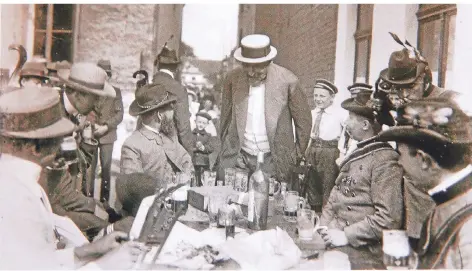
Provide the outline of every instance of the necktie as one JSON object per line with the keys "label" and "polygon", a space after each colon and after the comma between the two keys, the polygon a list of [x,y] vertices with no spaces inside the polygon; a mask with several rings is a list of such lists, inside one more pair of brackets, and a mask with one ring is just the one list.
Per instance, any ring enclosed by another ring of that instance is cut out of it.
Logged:
{"label": "necktie", "polygon": [[314,139],[320,138],[319,137],[320,130],[319,132],[320,127],[321,119],[324,112],[324,109],[320,109],[320,110],[315,120],[315,123],[313,129],[313,135]]}

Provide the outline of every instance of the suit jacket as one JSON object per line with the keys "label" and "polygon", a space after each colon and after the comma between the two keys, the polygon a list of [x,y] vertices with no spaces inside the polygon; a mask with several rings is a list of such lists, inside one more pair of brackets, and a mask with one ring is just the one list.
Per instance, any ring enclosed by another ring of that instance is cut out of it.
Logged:
{"label": "suit jacket", "polygon": [[115,87],[116,96],[115,98],[101,97],[99,101],[93,110],[96,117],[95,122],[100,125],[108,125],[108,132],[99,138],[98,139],[100,144],[111,144],[117,140],[117,127],[123,119],[123,114],[124,114],[122,97],[120,88]]}
{"label": "suit jacket", "polygon": [[[167,90],[177,96],[177,100],[174,111],[174,119],[177,131],[178,139],[180,143],[191,156],[193,149],[192,139],[192,135],[190,125],[190,117],[191,115],[189,110],[188,95],[186,89],[177,81],[172,78],[169,74],[162,72],[158,72],[154,75],[153,82],[158,82],[165,85]],[[137,129],[141,128],[138,125]]]}
{"label": "suit jacket", "polygon": [[139,130],[135,131],[127,138],[122,147],[121,158],[121,164],[120,168],[121,174],[127,174],[139,172],[154,176],[161,182],[168,183],[169,174],[177,171],[189,173],[193,169],[192,158],[179,142],[162,134],[157,134],[142,126]]}
{"label": "suit jacket", "polygon": [[[293,73],[281,66],[271,63],[268,68],[267,78],[265,84],[265,112],[266,128],[273,160],[276,166],[277,178],[287,180],[299,154],[305,150],[309,141],[312,119],[306,95],[300,88],[298,79]],[[219,157],[219,176],[223,176],[224,168],[234,167],[244,139],[248,107],[249,83],[247,74],[241,69],[236,69],[226,78],[223,90],[220,123],[221,151]],[[296,137],[296,143],[294,137],[292,119],[295,125]]]}
{"label": "suit jacket", "polygon": [[328,203],[323,209],[321,219],[321,224],[344,231],[351,246],[355,247],[366,246],[373,252],[380,249],[382,231],[390,229],[400,229],[402,225],[403,209],[402,184],[403,170],[398,161],[399,156],[388,143],[382,143],[374,142],[352,152],[340,165],[340,173],[335,182],[335,186],[331,192]]}

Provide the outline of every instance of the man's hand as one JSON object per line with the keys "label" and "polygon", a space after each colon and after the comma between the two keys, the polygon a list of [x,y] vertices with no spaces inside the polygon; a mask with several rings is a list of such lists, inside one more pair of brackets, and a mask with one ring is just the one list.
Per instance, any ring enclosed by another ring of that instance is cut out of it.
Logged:
{"label": "man's hand", "polygon": [[330,229],[326,231],[324,231],[320,230],[320,234],[321,234],[326,246],[337,247],[344,246],[348,245],[348,240],[346,235],[343,230],[334,229]]}
{"label": "man's hand", "polygon": [[95,127],[94,136],[99,137],[100,137],[107,133],[109,129],[107,125],[100,125],[96,124]]}
{"label": "man's hand", "polygon": [[113,232],[101,238],[95,242],[79,247],[75,248],[75,254],[79,260],[88,260],[99,257],[114,249],[118,248],[121,244],[119,243],[123,240],[127,240],[128,236],[125,232]]}
{"label": "man's hand", "polygon": [[148,252],[148,248],[144,244],[136,242],[130,241],[114,249],[99,259],[94,262],[102,269],[109,270],[115,270],[132,269],[141,254],[145,252]]}
{"label": "man's hand", "polygon": [[205,150],[205,148],[202,142],[198,141],[197,143],[196,141],[196,146],[198,150],[203,151]]}

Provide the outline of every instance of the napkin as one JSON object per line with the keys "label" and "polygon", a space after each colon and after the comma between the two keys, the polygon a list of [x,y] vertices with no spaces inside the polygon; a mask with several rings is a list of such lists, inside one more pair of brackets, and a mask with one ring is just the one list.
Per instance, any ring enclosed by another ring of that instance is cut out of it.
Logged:
{"label": "napkin", "polygon": [[221,246],[219,250],[227,255],[238,263],[243,270],[281,270],[288,269],[296,265],[300,260],[302,253],[287,232],[278,227],[275,229],[256,232],[250,235],[238,237],[223,244]]}

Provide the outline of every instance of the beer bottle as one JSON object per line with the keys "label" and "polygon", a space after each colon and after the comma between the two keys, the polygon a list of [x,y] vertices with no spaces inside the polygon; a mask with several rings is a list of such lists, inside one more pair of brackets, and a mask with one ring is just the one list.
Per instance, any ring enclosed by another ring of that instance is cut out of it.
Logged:
{"label": "beer bottle", "polygon": [[265,173],[262,170],[262,166],[264,162],[264,154],[260,151],[257,156],[257,165],[256,170],[251,176],[249,180],[248,203],[248,228],[255,230],[266,230],[267,226],[268,209],[269,199],[269,180]]}

